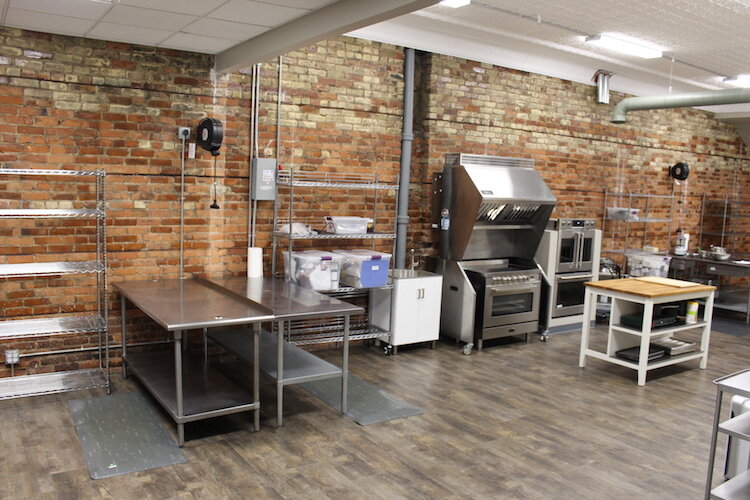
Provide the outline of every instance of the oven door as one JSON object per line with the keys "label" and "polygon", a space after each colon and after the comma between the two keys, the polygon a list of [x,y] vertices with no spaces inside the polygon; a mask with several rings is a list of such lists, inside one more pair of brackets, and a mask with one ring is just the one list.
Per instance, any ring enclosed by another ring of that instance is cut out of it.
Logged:
{"label": "oven door", "polygon": [[588,273],[571,273],[569,274],[559,274],[555,276],[553,293],[554,305],[550,316],[554,318],[570,316],[583,314],[583,308],[585,293],[585,288],[584,283],[591,280],[594,274]]}
{"label": "oven door", "polygon": [[528,283],[510,285],[490,286],[485,289],[484,312],[484,328],[499,326],[538,320],[540,293],[540,282],[536,280]]}
{"label": "oven door", "polygon": [[557,272],[561,273],[581,271],[591,271],[593,267],[594,230],[565,230],[559,232]]}

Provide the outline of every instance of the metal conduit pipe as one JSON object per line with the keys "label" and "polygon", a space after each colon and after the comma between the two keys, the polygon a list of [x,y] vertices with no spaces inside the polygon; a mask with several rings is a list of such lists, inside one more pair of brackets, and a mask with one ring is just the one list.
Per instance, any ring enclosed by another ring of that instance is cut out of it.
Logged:
{"label": "metal conduit pipe", "polygon": [[657,96],[635,97],[629,97],[624,99],[617,104],[613,112],[611,123],[625,123],[628,111],[639,110],[673,108],[729,104],[750,103],[750,87],[741,89],[731,89],[678,94],[670,94]]}
{"label": "metal conduit pipe", "polygon": [[398,201],[396,221],[395,268],[400,269],[405,269],[407,235],[409,218],[408,214],[410,173],[413,136],[414,94],[415,52],[414,48],[405,48],[404,77],[404,99],[403,124],[401,148]]}

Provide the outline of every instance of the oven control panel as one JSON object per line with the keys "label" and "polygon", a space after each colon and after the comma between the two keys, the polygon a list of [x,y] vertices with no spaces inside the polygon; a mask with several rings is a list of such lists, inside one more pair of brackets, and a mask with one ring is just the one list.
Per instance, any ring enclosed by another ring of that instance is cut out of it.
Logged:
{"label": "oven control panel", "polygon": [[596,221],[592,219],[558,219],[555,225],[555,229],[594,229]]}
{"label": "oven control panel", "polygon": [[491,277],[491,281],[493,285],[524,283],[532,283],[538,281],[539,277],[535,275],[521,274],[519,275],[505,275],[495,276]]}

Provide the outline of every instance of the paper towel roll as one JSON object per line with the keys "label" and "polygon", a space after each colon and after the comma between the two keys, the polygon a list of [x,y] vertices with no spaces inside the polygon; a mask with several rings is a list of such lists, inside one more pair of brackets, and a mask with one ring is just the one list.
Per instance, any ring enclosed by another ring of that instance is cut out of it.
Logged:
{"label": "paper towel roll", "polygon": [[263,271],[262,248],[258,247],[248,247],[247,258],[248,265],[247,270],[247,277],[252,278],[263,277]]}

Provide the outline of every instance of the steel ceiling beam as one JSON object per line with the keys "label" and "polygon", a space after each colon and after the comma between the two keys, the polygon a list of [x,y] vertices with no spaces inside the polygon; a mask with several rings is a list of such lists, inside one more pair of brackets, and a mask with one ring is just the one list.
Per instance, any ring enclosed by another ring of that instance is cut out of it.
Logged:
{"label": "steel ceiling beam", "polygon": [[216,55],[215,71],[220,74],[233,72],[259,63],[268,61],[275,57],[296,49],[360,28],[406,14],[437,4],[438,0],[340,0],[237,45]]}

